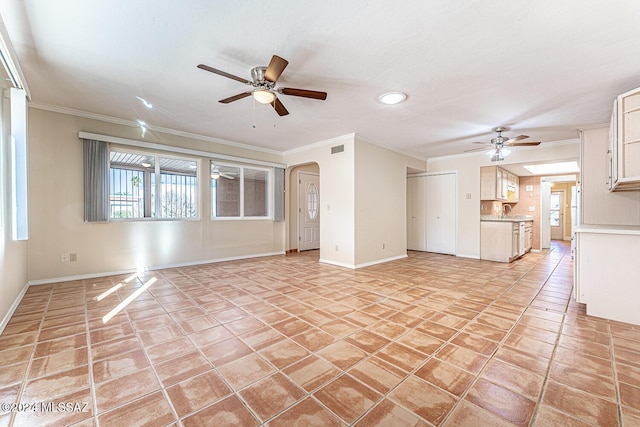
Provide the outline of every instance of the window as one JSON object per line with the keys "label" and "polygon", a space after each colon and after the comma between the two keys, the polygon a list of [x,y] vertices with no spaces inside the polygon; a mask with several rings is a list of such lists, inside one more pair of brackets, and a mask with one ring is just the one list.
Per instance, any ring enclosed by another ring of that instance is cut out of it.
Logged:
{"label": "window", "polygon": [[194,160],[171,157],[166,157],[153,154],[118,151],[110,151],[110,194],[109,198],[110,218],[115,219],[156,218],[168,219],[172,218],[193,219],[198,217],[198,189],[197,185],[198,177],[198,163]]}
{"label": "window", "polygon": [[264,218],[269,217],[269,170],[252,167],[220,164],[216,162],[211,162],[211,178],[212,218]]}
{"label": "window", "polygon": [[560,227],[560,202],[561,198],[559,193],[552,193],[550,197],[550,223],[551,227]]}

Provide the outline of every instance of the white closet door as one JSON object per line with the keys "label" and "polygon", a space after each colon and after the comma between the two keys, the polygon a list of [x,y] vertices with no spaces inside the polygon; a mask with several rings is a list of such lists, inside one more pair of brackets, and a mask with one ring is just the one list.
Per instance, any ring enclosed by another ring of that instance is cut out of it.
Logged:
{"label": "white closet door", "polygon": [[456,177],[456,173],[447,173],[443,174],[431,175],[426,176],[425,188],[426,192],[426,251],[432,252],[455,255],[457,235],[456,227],[457,215],[457,198]]}
{"label": "white closet door", "polygon": [[425,201],[425,186],[426,176],[418,176],[407,178],[407,246],[408,250],[426,251],[426,224]]}

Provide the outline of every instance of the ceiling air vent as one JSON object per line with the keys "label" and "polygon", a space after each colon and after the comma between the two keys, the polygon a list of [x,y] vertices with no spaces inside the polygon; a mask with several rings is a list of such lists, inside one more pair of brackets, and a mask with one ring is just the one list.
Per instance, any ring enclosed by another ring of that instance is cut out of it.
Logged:
{"label": "ceiling air vent", "polygon": [[340,145],[331,147],[331,154],[333,154],[340,153],[344,151],[344,144]]}

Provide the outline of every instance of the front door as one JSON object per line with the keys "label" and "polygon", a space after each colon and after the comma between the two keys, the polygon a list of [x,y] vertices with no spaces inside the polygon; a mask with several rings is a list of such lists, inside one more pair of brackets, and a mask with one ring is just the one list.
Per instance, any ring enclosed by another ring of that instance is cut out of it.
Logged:
{"label": "front door", "polygon": [[298,175],[298,247],[299,251],[317,249],[320,247],[320,214],[319,191],[319,175],[300,171]]}
{"label": "front door", "polygon": [[554,240],[563,240],[564,236],[563,227],[564,229],[564,192],[560,191],[552,191],[550,198],[550,217],[551,239]]}

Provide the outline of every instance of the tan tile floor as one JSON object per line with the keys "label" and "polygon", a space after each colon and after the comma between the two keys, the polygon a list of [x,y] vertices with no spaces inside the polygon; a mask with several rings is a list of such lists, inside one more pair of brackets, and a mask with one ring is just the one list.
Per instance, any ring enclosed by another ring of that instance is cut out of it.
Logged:
{"label": "tan tile floor", "polygon": [[[0,426],[75,425],[122,426],[126,425],[297,426],[428,426],[537,426],[640,425],[640,328],[586,316],[584,308],[571,300],[572,262],[567,244],[555,242],[551,251],[530,254],[510,265],[410,251],[410,258],[353,271],[318,263],[318,252],[153,271],[137,277],[122,276],[31,287],[0,338],[0,403],[41,403],[22,412],[0,413]],[[130,303],[105,323],[103,317],[126,301]]]}

